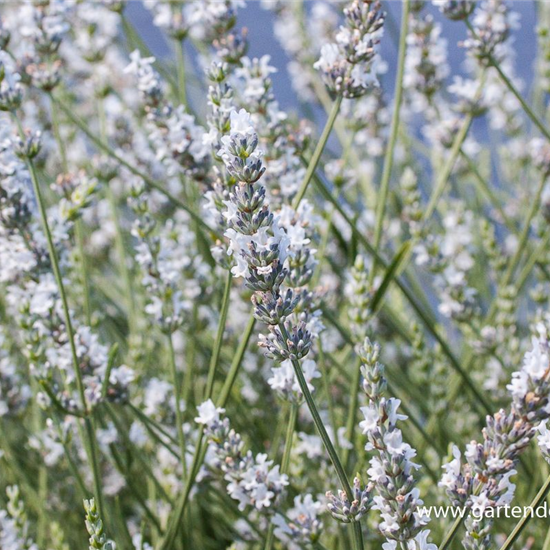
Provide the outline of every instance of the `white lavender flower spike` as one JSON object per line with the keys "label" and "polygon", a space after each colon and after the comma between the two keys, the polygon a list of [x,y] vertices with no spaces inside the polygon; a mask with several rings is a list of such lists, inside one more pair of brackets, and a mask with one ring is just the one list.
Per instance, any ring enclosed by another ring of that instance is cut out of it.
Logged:
{"label": "white lavender flower spike", "polygon": [[[182,550],[200,548],[239,550],[425,550],[534,548],[549,543],[543,504],[550,490],[545,464],[550,462],[550,116],[550,7],[502,0],[407,0],[387,6],[380,0],[313,1],[175,0],[29,0],[2,3],[0,22],[0,550],[67,550],[87,545],[95,550]],[[513,507],[528,504],[536,513],[518,515]]]}

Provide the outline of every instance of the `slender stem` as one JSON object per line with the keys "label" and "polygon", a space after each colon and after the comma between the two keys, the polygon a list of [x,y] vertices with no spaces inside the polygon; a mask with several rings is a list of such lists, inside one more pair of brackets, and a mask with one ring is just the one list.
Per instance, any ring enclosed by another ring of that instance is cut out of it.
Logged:
{"label": "slender stem", "polygon": [[283,458],[281,464],[281,471],[283,474],[287,474],[289,469],[292,446],[295,429],[299,407],[297,403],[292,403],[290,409],[289,418],[285,440],[285,444]]}
{"label": "slender stem", "polygon": [[165,535],[159,544],[158,550],[172,550],[177,532],[181,523],[190,494],[197,474],[206,454],[206,447],[202,445],[204,438],[204,431],[201,431],[195,445],[195,450],[192,460],[192,464],[185,487],[178,500],[173,514],[168,524]]}
{"label": "slender stem", "polygon": [[[76,348],[74,333],[69,307],[58,259],[49,224],[44,200],[33,161],[27,157],[26,162],[31,178],[33,189],[36,199],[47,244],[50,261],[60,296],[65,322],[65,326],[67,333],[78,392],[83,410],[85,414],[89,413],[84,389],[84,385]],[[99,511],[103,510],[103,501],[97,455],[95,435],[90,419],[88,417],[84,420],[86,429],[88,458],[93,470],[94,478],[95,494]],[[23,140],[25,136],[20,122],[16,114],[12,113]]]}
{"label": "slender stem", "polygon": [[84,231],[81,218],[75,221],[75,237],[79,255],[79,263],[81,279],[82,279],[84,304],[84,312],[87,326],[91,326],[91,310],[90,289],[88,272],[84,244]]}
{"label": "slender stem", "polygon": [[129,403],[128,406],[131,411],[143,424],[155,429],[173,444],[178,446],[178,441],[170,434],[159,424],[148,415],[144,413],[137,407]]}
{"label": "slender stem", "polygon": [[[291,403],[284,446],[284,451],[280,470],[282,474],[287,474],[290,464],[290,460],[294,434],[299,406],[297,403]],[[264,550],[272,550],[274,539],[274,524],[271,522],[268,529]]]}
{"label": "slender stem", "polygon": [[128,434],[128,429],[121,422],[115,412],[113,405],[109,403],[105,403],[105,411],[113,423],[118,433],[131,454],[140,463],[140,467],[152,481],[159,492],[168,503],[172,503],[171,498],[156,477],[142,454],[135,447]]}
{"label": "slender stem", "polygon": [[[550,141],[550,132],[527,103],[508,77],[503,71],[498,62],[490,55],[489,56],[490,66],[494,67],[497,71],[500,77],[510,92],[514,95],[521,105],[524,111],[545,137]],[[478,38],[478,36],[470,21],[465,18],[465,22],[468,28],[474,37]]]}
{"label": "slender stem", "polygon": [[[394,152],[397,139],[400,121],[400,113],[403,94],[403,81],[407,44],[407,39],[409,16],[410,0],[404,0],[402,4],[401,25],[399,44],[398,60],[398,64],[395,83],[395,90],[392,119],[389,140],[385,154],[379,193],[376,206],[376,217],[373,246],[378,251],[381,239],[385,211],[391,174],[393,165]],[[373,277],[376,270],[376,261],[371,272],[371,277]]]}
{"label": "slender stem", "polygon": [[549,528],[546,535],[542,549],[543,550],[550,550],[550,528]]}
{"label": "slender stem", "polygon": [[539,209],[541,196],[546,183],[546,174],[541,179],[541,180],[533,198],[531,205],[526,217],[523,229],[520,235],[515,253],[511,260],[500,284],[504,287],[509,284],[523,253],[528,239],[532,221]]}
{"label": "slender stem", "polygon": [[487,197],[492,205],[498,212],[503,222],[511,231],[515,231],[513,224],[503,209],[497,196],[491,187],[481,174],[476,164],[472,160],[468,154],[462,149],[460,150],[461,155],[467,163],[469,169],[475,177],[482,191]]}
{"label": "slender stem", "polygon": [[337,430],[338,422],[337,424],[333,401],[331,393],[330,374],[327,364],[325,353],[320,339],[318,343],[319,364],[321,372],[323,384],[327,402],[332,430],[334,434],[336,450],[340,450],[339,440]]}
{"label": "slender stem", "polygon": [[550,141],[550,132],[528,104],[508,77],[503,71],[499,64],[493,61],[492,60],[491,66],[495,68],[508,89],[514,95],[521,105],[526,114],[545,137],[546,139]]}
{"label": "slender stem", "polygon": [[196,395],[194,391],[195,389],[193,383],[195,374],[196,340],[197,333],[196,328],[198,324],[198,304],[196,301],[193,305],[192,318],[192,323],[190,328],[185,335],[186,342],[185,347],[185,356],[186,368],[184,377],[182,394],[188,408],[194,405],[192,395]]}
{"label": "slender stem", "polygon": [[499,550],[509,550],[517,539],[518,539],[524,529],[532,518],[535,510],[543,501],[550,491],[550,476],[549,476],[529,506],[531,508],[532,512],[528,514],[524,514]]}
{"label": "slender stem", "polygon": [[[301,390],[316,427],[335,469],[341,484],[351,502],[353,499],[353,493],[343,466],[320,416],[304,375],[299,360],[293,359],[291,361]],[[354,522],[354,540],[356,549],[363,549],[362,533],[358,522]],[[290,339],[284,323],[279,323],[279,330],[280,330],[287,348],[286,342]]]}
{"label": "slender stem", "polygon": [[449,531],[447,531],[441,544],[439,547],[439,550],[447,550],[455,536],[467,517],[467,513],[465,513],[456,518],[451,527]]}
{"label": "slender stem", "polygon": [[[204,433],[202,430],[195,444],[195,450],[185,486],[178,500],[173,514],[170,520],[164,537],[159,545],[159,550],[171,550],[180,524],[184,514],[186,506],[198,472],[206,454],[206,446],[203,446]],[[218,406],[224,407],[242,362],[255,323],[252,315],[239,344],[239,345],[218,401]],[[226,281],[226,285],[216,340],[212,355],[208,378],[212,383],[207,384],[205,400],[210,398],[213,387],[215,372],[219,357],[229,302],[229,292],[231,284],[231,275],[229,271]],[[225,316],[222,312],[226,309]]]}
{"label": "slender stem", "polygon": [[89,462],[91,463],[94,487],[94,492],[98,499],[98,511],[104,509],[103,500],[103,494],[101,482],[101,474],[100,470],[98,445],[96,443],[96,435],[95,428],[89,415],[84,418],[85,432],[89,449],[88,452]]}
{"label": "slender stem", "polygon": [[[470,113],[465,117],[459,130],[454,139],[447,159],[436,181],[435,186],[422,218],[422,224],[425,225],[429,220],[436,208],[440,198],[450,177],[470,128],[473,120],[473,115]],[[477,89],[473,101],[477,101],[481,96],[485,88],[486,72],[484,71],[481,76],[479,87]]]}
{"label": "slender stem", "polygon": [[[352,386],[351,387],[351,396],[347,413],[346,438],[348,442],[354,442],[354,433],[356,422],[356,415],[358,407],[359,393],[361,382],[361,360],[358,357],[354,366]],[[343,462],[346,468],[349,469],[349,461],[351,456],[350,449],[346,447],[343,452]]]}
{"label": "slender stem", "polygon": [[[316,406],[303,373],[301,366],[298,360],[292,359],[292,364],[301,390],[320,436],[332,462],[342,486],[349,498],[353,501],[353,495],[346,473],[327,432]],[[289,339],[289,335],[283,323],[279,323],[279,328],[286,344]]]}
{"label": "slender stem", "polygon": [[515,283],[518,293],[522,289],[530,274],[535,264],[539,261],[540,257],[547,253],[550,240],[550,230],[547,230],[537,247],[536,247],[528,258]]}
{"label": "slender stem", "polygon": [[[84,236],[81,219],[77,219],[74,224],[75,232],[75,238],[79,255],[79,259],[80,277],[82,281],[83,288],[84,310],[87,325],[91,326],[91,315],[90,296],[89,279],[84,248]],[[49,95],[51,110],[51,120],[55,138],[60,154],[62,167],[65,174],[69,174],[69,168],[65,145],[61,135],[58,111],[57,106],[51,94]]]}
{"label": "slender stem", "polygon": [[54,135],[56,141],[58,146],[61,159],[61,163],[64,171],[66,174],[68,171],[68,164],[65,146],[61,135],[60,128],[59,119],[57,110],[56,105],[52,98],[51,94],[49,94],[51,110],[51,118]]}
{"label": "slender stem", "polygon": [[53,417],[53,421],[56,427],[59,439],[61,442],[69,467],[74,478],[75,479],[82,498],[86,498],[89,494],[88,490],[85,485],[84,481],[72,456],[69,448],[59,420],[56,415],[52,415]]}
{"label": "slender stem", "polygon": [[205,394],[205,400],[208,400],[212,395],[215,378],[216,370],[219,360],[227,317],[230,300],[230,295],[232,280],[232,275],[230,270],[228,270],[226,278],[222,302],[216,337],[210,363]]}
{"label": "slender stem", "polygon": [[253,315],[251,315],[243,333],[236,352],[217,401],[220,407],[224,407],[227,402],[229,396],[236,378],[251,336],[254,329],[255,323],[256,321]]}
{"label": "slender stem", "polygon": [[[400,290],[423,324],[437,341],[441,347],[442,351],[449,360],[452,367],[458,373],[472,393],[476,398],[476,404],[479,403],[487,413],[491,414],[493,409],[487,399],[480,391],[467,372],[462,366],[443,337],[439,333],[439,331],[431,320],[429,315],[413,294],[401,280],[396,276],[394,280]],[[326,199],[331,202],[349,227],[354,235],[372,257],[377,259],[378,263],[387,269],[387,264],[376,251],[363,233],[359,231],[342,206],[332,195],[323,182],[319,177],[315,176],[314,181],[321,192]]]}
{"label": "slender stem", "polygon": [[169,355],[170,371],[174,388],[176,420],[177,425],[176,428],[177,436],[180,449],[180,457],[182,462],[182,466],[185,472],[186,466],[186,450],[185,437],[183,431],[183,412],[181,408],[180,384],[178,378],[177,368],[175,358],[175,350],[174,350],[172,334],[168,334],[167,338],[169,350]]}
{"label": "slender stem", "polygon": [[303,180],[301,183],[299,190],[293,202],[293,208],[297,209],[307,190],[309,184],[314,174],[323,152],[336,119],[339,112],[343,97],[342,95],[338,95],[333,103],[332,108],[325,125],[312,157],[311,158]]}
{"label": "slender stem", "polygon": [[[445,534],[442,542],[438,550],[447,550],[458,531],[468,517],[470,511],[470,507],[466,507],[459,515],[452,524],[450,529]],[[472,493],[475,495],[479,495],[484,486],[484,483],[479,483]]]}
{"label": "slender stem", "polygon": [[185,75],[184,41],[180,40],[175,40],[174,45],[176,52],[176,65],[178,80],[178,86],[179,96],[181,104],[186,106],[187,104],[186,82]]}

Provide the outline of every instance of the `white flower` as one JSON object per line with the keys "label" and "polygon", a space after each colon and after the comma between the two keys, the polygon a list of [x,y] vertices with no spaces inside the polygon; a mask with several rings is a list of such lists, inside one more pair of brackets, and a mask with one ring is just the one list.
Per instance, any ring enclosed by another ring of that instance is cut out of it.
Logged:
{"label": "white flower", "polygon": [[137,49],[130,53],[130,58],[131,62],[124,68],[124,73],[131,74],[138,76],[142,70],[147,70],[155,61],[155,57],[142,58],[140,51]]}
{"label": "white flower", "polygon": [[317,62],[314,63],[314,68],[323,71],[330,71],[332,67],[343,60],[340,50],[337,44],[333,43],[325,44],[321,47],[320,57]]}
{"label": "white flower", "polygon": [[442,467],[445,471],[438,485],[444,487],[451,489],[455,486],[456,479],[460,475],[461,469],[461,452],[457,445],[453,445],[452,449],[452,453],[454,458],[449,462],[443,465]]}
{"label": "white flower", "polygon": [[220,414],[225,413],[225,409],[221,408],[215,406],[211,399],[201,404],[197,407],[198,415],[194,420],[198,423],[204,425],[208,426],[212,424],[220,421]]}
{"label": "white flower", "polygon": [[[281,363],[279,367],[272,368],[273,376],[268,380],[268,384],[275,390],[280,392],[286,398],[289,392],[293,392],[295,397],[301,398],[302,394],[300,388],[291,360],[286,360]],[[313,379],[322,377],[320,372],[319,372],[315,361],[311,359],[306,359],[301,362],[301,367],[309,389],[312,393],[315,389],[311,382]]]}
{"label": "white flower", "polygon": [[236,134],[245,136],[255,134],[254,126],[253,125],[251,116],[245,109],[241,109],[237,112],[236,110],[232,110],[230,114],[230,134]]}
{"label": "white flower", "polygon": [[364,420],[359,423],[360,428],[363,430],[363,434],[366,434],[372,431],[377,427],[380,420],[380,416],[377,408],[373,404],[368,406],[362,407],[360,409],[364,416]]}

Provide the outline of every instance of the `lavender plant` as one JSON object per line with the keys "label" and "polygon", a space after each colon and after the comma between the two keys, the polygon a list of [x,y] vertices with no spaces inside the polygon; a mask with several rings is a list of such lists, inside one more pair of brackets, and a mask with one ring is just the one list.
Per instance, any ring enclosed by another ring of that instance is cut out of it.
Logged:
{"label": "lavender plant", "polygon": [[[550,491],[549,211],[550,135],[548,119],[550,10],[542,3],[536,7],[536,33],[518,16],[524,5],[502,0],[388,3],[371,0],[246,3],[242,0],[145,0],[140,5],[122,0],[27,0],[1,4],[0,15],[0,549],[12,550],[123,549],[335,550],[376,548],[414,550],[550,548],[550,533],[543,506]],[[534,51],[517,55],[517,44],[531,43]],[[169,53],[155,55],[159,36]],[[525,57],[535,69],[525,78]]]}

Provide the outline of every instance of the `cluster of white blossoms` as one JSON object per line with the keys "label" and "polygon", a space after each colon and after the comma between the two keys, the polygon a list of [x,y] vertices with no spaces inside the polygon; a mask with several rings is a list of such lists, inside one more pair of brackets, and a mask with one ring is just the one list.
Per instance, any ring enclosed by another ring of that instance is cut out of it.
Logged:
{"label": "cluster of white blossoms", "polygon": [[215,0],[193,1],[180,4],[167,0],[145,0],[145,6],[153,12],[155,25],[164,30],[173,38],[181,40],[188,36],[197,40],[205,40],[216,36],[228,28],[233,26],[237,9],[245,5],[244,0]]}
{"label": "cluster of white blossoms", "polygon": [[195,123],[195,118],[186,111],[186,106],[182,105],[174,106],[167,99],[163,84],[158,73],[153,67],[154,57],[143,58],[138,49],[130,54],[131,61],[124,72],[132,75],[138,80],[138,88],[147,113],[148,132],[156,153],[157,159],[162,161],[170,175],[182,173],[199,180],[206,178],[210,165],[210,151],[205,142],[205,133],[203,127]]}
{"label": "cluster of white blossoms", "polygon": [[322,46],[320,59],[313,66],[321,72],[325,82],[330,90],[349,98],[359,97],[378,85],[378,74],[384,71],[384,67],[376,51],[376,47],[382,36],[385,15],[378,0],[355,0],[344,9],[346,24],[342,26],[336,36],[336,41]]}
{"label": "cluster of white blossoms", "polygon": [[405,61],[405,69],[403,85],[409,96],[413,112],[419,113],[434,107],[434,96],[441,90],[450,72],[450,68],[447,59],[447,40],[443,37],[441,24],[434,21],[433,16],[414,13],[410,17],[410,32],[407,37],[407,51]]}
{"label": "cluster of white blossoms", "polygon": [[[190,254],[195,239],[194,234],[185,230],[189,219],[183,212],[178,212],[170,223],[161,227],[159,232],[154,216],[151,211],[151,195],[145,191],[144,186],[137,183],[133,188],[130,204],[137,215],[131,232],[137,239],[135,247],[135,259],[140,268],[142,275],[141,282],[148,292],[148,302],[145,307],[145,311],[166,333],[173,333],[184,321],[185,313],[192,309],[193,302],[201,293],[201,283],[208,275],[208,267],[199,255]],[[181,284],[181,273],[193,274],[184,285]]]}
{"label": "cluster of white blossoms", "polygon": [[465,453],[466,463],[462,463],[460,450],[455,446],[453,450],[454,459],[444,466],[445,474],[441,479],[440,486],[444,487],[453,505],[468,505],[477,511],[476,518],[468,521],[465,544],[483,534],[484,544],[490,544],[490,536],[486,533],[492,524],[492,515],[480,516],[489,509],[509,504],[513,499],[516,487],[510,478],[518,473],[515,468],[521,454],[539,430],[539,444],[544,456],[548,438],[546,426],[546,422],[550,415],[549,395],[550,389],[550,354],[548,340],[548,326],[540,322],[537,327],[538,336],[533,336],[531,349],[525,353],[522,368],[512,374],[512,380],[507,387],[512,397],[512,404],[510,412],[501,410],[494,415],[487,417],[487,426],[483,429],[484,442],[480,443],[473,441],[468,445]]}
{"label": "cluster of white blossoms", "polygon": [[266,454],[261,453],[254,456],[251,451],[244,452],[244,443],[240,435],[230,428],[229,419],[221,417],[226,411],[222,408],[216,407],[210,399],[198,406],[198,415],[194,420],[203,426],[211,448],[214,454],[214,466],[219,469],[227,483],[227,492],[231,497],[239,502],[239,509],[244,511],[247,506],[252,506],[259,510],[275,505],[289,482],[287,475],[279,473],[279,465],[274,465],[273,461],[268,459]]}
{"label": "cluster of white blossoms", "polygon": [[[76,407],[75,390],[71,388],[76,379],[72,347],[68,337],[59,290],[53,275],[45,236],[36,219],[37,215],[29,171],[22,159],[35,157],[40,148],[40,140],[33,141],[32,146],[22,145],[12,138],[4,139],[0,153],[0,249],[7,261],[2,267],[1,280],[7,283],[7,303],[23,328],[22,335],[31,371],[44,384],[45,393],[40,394],[44,405],[52,405],[52,400],[71,409]],[[126,398],[128,386],[133,379],[132,371],[124,366],[112,369],[106,382],[108,361],[107,350],[90,328],[74,320],[74,343],[85,388],[85,394],[90,404],[95,405],[105,396],[104,386],[112,382],[108,396],[115,400]],[[62,268],[67,270],[70,262],[67,246],[74,222],[90,204],[90,196],[97,186],[84,178],[84,184],[75,183],[57,208],[52,208],[47,215],[53,242]]]}
{"label": "cluster of white blossoms", "polygon": [[379,346],[366,339],[358,353],[362,361],[363,389],[369,400],[368,405],[360,408],[364,418],[359,425],[368,438],[365,451],[377,451],[378,456],[372,456],[367,473],[376,493],[373,499],[374,509],[379,511],[382,519],[378,527],[389,543],[387,549],[396,548],[398,543],[406,543],[412,548],[417,548],[415,541],[423,548],[431,548],[427,542],[428,531],[423,531],[424,526],[428,523],[429,518],[421,514],[419,508],[423,503],[413,475],[420,466],[412,461],[416,455],[416,450],[403,440],[403,434],[396,424],[408,417],[397,412],[402,401],[395,398],[387,398],[383,396],[387,385],[383,365],[378,362],[380,351]]}
{"label": "cluster of white blossoms", "polygon": [[322,511],[322,503],[313,499],[311,495],[308,494],[304,496],[299,495],[294,498],[294,503],[293,507],[287,510],[284,517],[280,514],[276,514],[272,521],[276,526],[274,533],[276,537],[284,543],[289,550],[298,550],[308,544],[314,543],[318,540],[323,527],[323,524],[320,518]]}
{"label": "cluster of white blossoms", "polygon": [[[281,363],[279,367],[272,368],[272,376],[268,379],[268,383],[273,390],[277,392],[285,399],[291,401],[301,401],[303,398],[291,361],[288,359]],[[316,362],[311,359],[306,359],[302,362],[301,366],[310,391],[312,392],[316,389],[311,382],[316,379],[321,377],[321,373],[318,371]]]}
{"label": "cluster of white blossoms", "polygon": [[30,536],[26,512],[23,501],[20,498],[20,492],[18,486],[9,486],[6,490],[8,499],[7,510],[0,509],[0,547],[7,550],[17,550],[21,549],[28,550],[39,550],[39,548]]}
{"label": "cluster of white blossoms", "polygon": [[[450,548],[462,537],[465,550],[486,550],[513,531],[512,521],[491,522],[495,508],[528,498],[533,486],[524,480],[541,456],[550,463],[549,288],[550,151],[547,125],[550,47],[549,8],[538,9],[536,77],[522,80],[514,50],[518,17],[503,0],[411,2],[394,15],[409,14],[388,34],[381,0],[291,2],[261,0],[267,14],[250,5],[251,33],[240,25],[242,0],[145,0],[140,8],[122,0],[29,0],[4,3],[0,24],[0,492],[11,486],[0,510],[0,549],[14,550],[78,548],[87,529],[91,549],[179,550],[179,546],[271,550],[339,549],[437,550],[434,537]],[[453,505],[476,511],[456,530],[443,519],[429,532],[422,502],[439,503],[445,492]],[[534,521],[518,536],[518,545],[546,537],[545,526]],[[266,41],[276,38],[286,55],[257,53],[258,31]],[[438,487],[436,471],[450,442],[471,442],[454,447]],[[368,337],[381,343],[392,367],[384,370]],[[384,75],[383,52],[398,69]],[[456,23],[436,16],[434,5]],[[175,55],[159,55],[166,44]]]}

